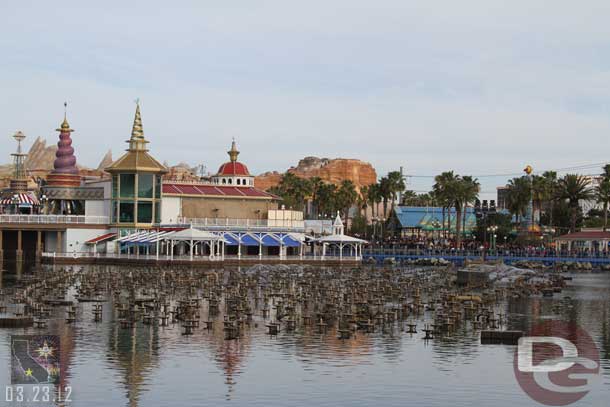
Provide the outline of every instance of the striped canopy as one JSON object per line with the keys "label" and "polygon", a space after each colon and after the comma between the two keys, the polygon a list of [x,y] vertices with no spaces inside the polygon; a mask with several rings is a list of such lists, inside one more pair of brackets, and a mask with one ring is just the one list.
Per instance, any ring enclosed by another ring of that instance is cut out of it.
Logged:
{"label": "striped canopy", "polygon": [[[14,196],[8,196],[0,200],[0,205],[6,205],[17,204],[20,206],[28,206],[39,205],[39,200],[34,194],[30,192],[25,192],[27,193],[22,193],[14,194]],[[15,195],[17,198],[17,202],[13,202],[13,198]]]}

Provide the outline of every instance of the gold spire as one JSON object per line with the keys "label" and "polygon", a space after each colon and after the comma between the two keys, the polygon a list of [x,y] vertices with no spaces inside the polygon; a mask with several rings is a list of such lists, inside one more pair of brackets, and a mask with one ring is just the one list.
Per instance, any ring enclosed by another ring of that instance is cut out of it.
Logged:
{"label": "gold spire", "polygon": [[226,152],[229,154],[230,160],[232,162],[236,162],[237,160],[237,158],[240,152],[237,149],[235,139],[233,138],[231,147],[230,151]]}
{"label": "gold spire", "polygon": [[133,139],[137,138],[142,139],[144,138],[143,128],[142,126],[140,109],[139,100],[136,100],[136,110],[134,120],[131,137]]}
{"label": "gold spire", "polygon": [[57,128],[56,131],[61,132],[73,132],[74,130],[70,128],[70,126],[67,120],[67,102],[64,102],[64,119],[61,125],[60,124],[60,128]]}
{"label": "gold spire", "polygon": [[140,110],[139,99],[136,99],[136,110],[132,130],[131,137],[128,142],[130,151],[147,151],[146,144],[149,142],[145,140],[143,130]]}

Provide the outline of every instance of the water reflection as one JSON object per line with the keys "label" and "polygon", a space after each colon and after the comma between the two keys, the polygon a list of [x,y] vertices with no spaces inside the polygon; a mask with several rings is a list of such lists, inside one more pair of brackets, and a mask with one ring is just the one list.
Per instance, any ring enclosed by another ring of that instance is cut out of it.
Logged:
{"label": "water reflection", "polygon": [[[512,406],[516,403],[530,405],[528,398],[515,390],[512,368],[513,346],[480,346],[479,331],[469,323],[460,324],[453,332],[424,342],[421,328],[433,321],[433,312],[423,312],[415,318],[419,333],[406,334],[404,321],[377,327],[373,333],[356,332],[351,339],[340,339],[335,325],[321,332],[314,325],[298,325],[293,333],[283,330],[275,336],[268,335],[265,323],[276,317],[277,300],[271,301],[271,313],[266,319],[259,313],[264,304],[260,287],[251,286],[249,303],[256,311],[251,322],[243,325],[239,340],[226,340],[223,322],[228,305],[221,294],[218,313],[211,314],[206,300],[202,302],[199,321],[214,320],[212,329],[197,328],[192,336],[185,336],[179,323],[165,327],[158,324],[145,325],[139,322],[128,328],[121,327],[112,295],[106,295],[102,322],[94,322],[92,318],[93,303],[79,303],[76,324],[66,324],[64,307],[55,308],[47,331],[61,336],[62,385],[78,386],[78,399],[73,405],[107,405],[146,406],[218,404],[229,402],[265,405],[338,405],[395,405],[408,401],[425,405],[471,405],[473,392],[481,392],[481,382],[490,394],[482,394],[477,401],[489,401],[501,406]],[[610,384],[610,334],[608,318],[610,310],[610,276],[606,274],[577,274],[564,292],[554,298],[507,298],[496,305],[494,312],[507,315],[502,328],[525,330],[538,321],[556,318],[576,323],[588,331],[599,345],[606,387],[584,400],[594,405],[604,401]],[[35,271],[26,267],[22,273],[8,269],[0,274],[1,288],[9,291],[32,279]],[[33,327],[25,330],[0,330],[0,361],[7,361],[10,334],[41,332]],[[219,269],[216,277],[229,284],[232,275]],[[7,382],[9,375],[0,371],[0,380]],[[116,388],[123,388],[122,394],[116,395]]]}

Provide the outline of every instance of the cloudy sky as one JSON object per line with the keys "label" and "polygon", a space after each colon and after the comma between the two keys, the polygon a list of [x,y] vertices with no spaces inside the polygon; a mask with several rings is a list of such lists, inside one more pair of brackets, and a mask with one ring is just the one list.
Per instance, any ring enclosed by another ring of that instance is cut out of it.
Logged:
{"label": "cloudy sky", "polygon": [[430,176],[449,169],[479,176],[485,192],[493,192],[507,177],[486,175],[518,173],[527,163],[540,170],[608,162],[610,149],[610,1],[527,0],[425,1],[394,0],[268,1],[261,0],[187,1],[105,1],[90,5],[82,1],[17,1],[0,5],[0,133],[4,138],[0,151],[5,163],[13,147],[10,137],[18,128],[27,134],[26,146],[38,135],[55,143],[55,129],[62,120],[64,99],[69,103],[68,112],[80,164],[94,167],[109,148],[117,158],[130,134],[136,98],[141,100],[144,129],[154,155],[164,162],[203,163],[212,172],[225,160],[231,137],[235,137],[242,152],[241,158],[254,173],[286,169],[306,155],[357,158],[373,163],[380,174],[404,166],[414,190],[429,189]]}

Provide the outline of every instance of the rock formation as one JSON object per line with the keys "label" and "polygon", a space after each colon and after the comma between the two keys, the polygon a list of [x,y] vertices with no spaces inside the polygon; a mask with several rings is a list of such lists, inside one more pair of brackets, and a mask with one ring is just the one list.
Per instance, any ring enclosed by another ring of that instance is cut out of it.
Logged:
{"label": "rock formation", "polygon": [[[326,182],[338,184],[345,180],[350,180],[355,184],[358,189],[363,186],[369,185],[377,181],[376,171],[371,164],[357,159],[346,159],[340,158],[334,159],[311,157],[306,157],[299,161],[298,165],[287,170],[287,172],[291,172],[300,177],[306,178],[319,177]],[[282,174],[274,171],[265,173],[260,175],[255,178],[255,185],[259,188],[266,190],[276,185],[280,182]]]}
{"label": "rock formation", "polygon": [[97,168],[98,171],[104,171],[104,169],[112,164],[113,160],[112,155],[112,151],[110,150],[109,149],[100,162]]}
{"label": "rock formation", "polygon": [[56,157],[57,147],[56,145],[46,146],[46,140],[37,137],[33,143],[29,151],[25,161],[26,168],[29,170],[44,170],[49,171],[54,169],[53,165]]}

